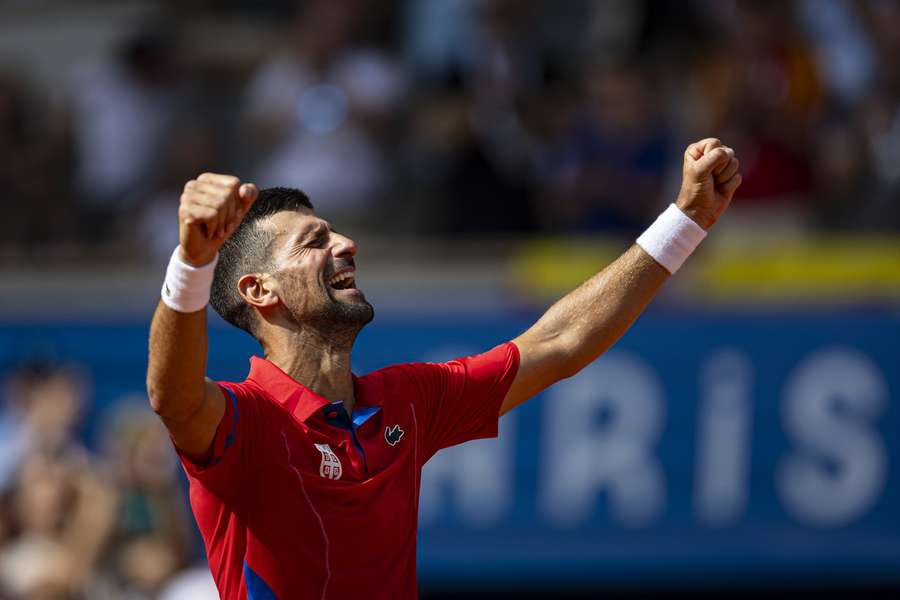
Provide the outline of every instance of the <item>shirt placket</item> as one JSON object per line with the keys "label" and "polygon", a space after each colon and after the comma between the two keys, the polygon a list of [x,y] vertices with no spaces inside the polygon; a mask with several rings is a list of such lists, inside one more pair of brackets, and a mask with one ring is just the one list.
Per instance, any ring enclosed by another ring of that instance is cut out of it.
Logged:
{"label": "shirt placket", "polygon": [[341,429],[349,440],[350,454],[349,458],[356,471],[364,475],[368,473],[368,467],[366,454],[357,435],[356,426],[351,418],[347,413],[345,408],[342,402],[338,401],[325,405],[322,409],[323,416],[327,424],[335,428]]}

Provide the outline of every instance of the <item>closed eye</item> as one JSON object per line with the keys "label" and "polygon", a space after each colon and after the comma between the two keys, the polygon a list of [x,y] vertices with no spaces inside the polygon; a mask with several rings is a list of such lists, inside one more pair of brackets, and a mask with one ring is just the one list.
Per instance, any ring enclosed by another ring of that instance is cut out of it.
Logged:
{"label": "closed eye", "polygon": [[320,248],[324,247],[327,239],[323,236],[318,236],[307,245],[308,247],[313,248]]}

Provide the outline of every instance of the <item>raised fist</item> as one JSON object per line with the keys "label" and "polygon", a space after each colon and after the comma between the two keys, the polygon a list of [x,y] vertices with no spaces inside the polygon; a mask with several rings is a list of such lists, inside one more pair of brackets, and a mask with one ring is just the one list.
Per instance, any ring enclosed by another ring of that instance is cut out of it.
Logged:
{"label": "raised fist", "polygon": [[717,138],[707,138],[688,146],[684,154],[682,187],[675,204],[687,215],[705,229],[709,229],[727,208],[742,179],[738,171],[739,163],[732,148],[723,145]]}
{"label": "raised fist", "polygon": [[180,257],[190,264],[197,266],[206,264],[212,261],[220,247],[235,230],[258,196],[258,190],[253,183],[242,184],[238,178],[233,176],[209,173],[204,173],[194,180],[187,181],[180,199],[179,218]]}

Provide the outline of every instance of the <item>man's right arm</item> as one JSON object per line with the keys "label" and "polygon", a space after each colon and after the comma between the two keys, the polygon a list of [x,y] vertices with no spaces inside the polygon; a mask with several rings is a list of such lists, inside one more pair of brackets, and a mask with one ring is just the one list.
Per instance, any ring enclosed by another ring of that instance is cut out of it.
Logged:
{"label": "man's right arm", "polygon": [[[152,408],[161,417],[177,447],[187,454],[202,455],[209,449],[225,409],[225,399],[219,386],[205,378],[208,344],[205,307],[193,312],[181,312],[160,301],[151,322],[147,382],[148,394]],[[256,187],[251,184],[242,185],[236,177],[206,173],[186,184],[178,214],[180,243],[178,253],[181,261],[191,266],[200,267],[213,261],[220,247],[236,228],[258,195]]]}
{"label": "man's right arm", "polygon": [[149,399],[153,409],[160,417],[169,431],[177,447],[187,454],[201,455],[208,450],[225,409],[225,400],[218,385],[205,378],[207,354],[206,309],[191,313],[181,313],[160,302],[157,307],[151,325],[147,383]]}

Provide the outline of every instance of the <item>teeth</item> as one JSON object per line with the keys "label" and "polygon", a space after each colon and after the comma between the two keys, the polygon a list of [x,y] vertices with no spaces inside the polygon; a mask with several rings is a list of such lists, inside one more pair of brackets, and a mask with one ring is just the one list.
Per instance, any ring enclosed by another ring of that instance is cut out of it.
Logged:
{"label": "teeth", "polygon": [[351,280],[355,277],[352,272],[346,272],[335,275],[331,278],[328,283],[332,286],[347,280]]}

